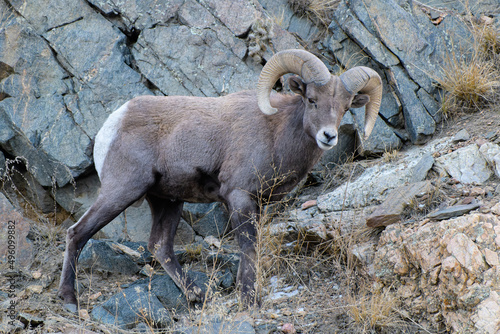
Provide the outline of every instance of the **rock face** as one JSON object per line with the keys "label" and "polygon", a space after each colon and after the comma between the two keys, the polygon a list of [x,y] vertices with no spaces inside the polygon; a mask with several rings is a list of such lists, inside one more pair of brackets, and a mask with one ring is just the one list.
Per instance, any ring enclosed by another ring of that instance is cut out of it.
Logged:
{"label": "rock face", "polygon": [[[420,168],[419,163],[423,157],[432,152],[444,148],[451,139],[445,138],[430,143],[421,149],[416,147],[407,151],[398,163],[387,163],[383,165],[376,165],[366,169],[360,177],[354,181],[342,185],[332,192],[319,196],[318,201],[318,207],[320,211],[327,212],[353,208],[365,207],[373,203],[385,198],[389,190],[402,186],[413,178],[414,172]],[[426,177],[423,173],[421,177]],[[415,181],[421,181],[420,178]]]}
{"label": "rock face", "polygon": [[[493,214],[471,214],[466,216],[438,222],[431,222],[421,226],[406,227],[394,225],[383,232],[374,259],[375,274],[381,282],[394,288],[413,312],[423,314],[430,321],[442,320],[457,332],[494,333],[500,324],[500,301],[498,297],[500,286],[498,281],[499,269],[500,241],[498,237],[500,230],[500,217]],[[418,290],[419,297],[415,298]]]}
{"label": "rock face", "polygon": [[446,54],[466,45],[470,34],[463,23],[453,15],[447,16],[437,27],[423,11],[428,8],[419,2],[405,1],[388,1],[376,0],[367,2],[355,0],[356,1],[341,1],[334,15],[334,19],[329,28],[332,34],[327,46],[334,54],[339,62],[345,66],[359,65],[376,66],[393,85],[395,94],[385,94],[382,102],[381,115],[390,125],[398,127],[400,107],[403,113],[405,126],[412,143],[425,143],[435,130],[435,125],[441,118],[438,112],[437,90],[433,83],[441,74],[440,69]]}
{"label": "rock face", "polygon": [[476,145],[470,145],[438,158],[437,159],[437,163],[445,168],[446,172],[456,179],[466,183],[482,183],[491,177],[493,171],[488,166],[486,159],[479,151],[479,147]]}

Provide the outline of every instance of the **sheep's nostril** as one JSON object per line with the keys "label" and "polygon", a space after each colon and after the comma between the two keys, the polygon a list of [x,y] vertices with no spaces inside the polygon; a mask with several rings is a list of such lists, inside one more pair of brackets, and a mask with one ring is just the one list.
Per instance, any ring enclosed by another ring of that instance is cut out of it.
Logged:
{"label": "sheep's nostril", "polygon": [[328,131],[324,131],[323,133],[325,137],[328,141],[334,140],[336,138],[336,134],[329,133]]}

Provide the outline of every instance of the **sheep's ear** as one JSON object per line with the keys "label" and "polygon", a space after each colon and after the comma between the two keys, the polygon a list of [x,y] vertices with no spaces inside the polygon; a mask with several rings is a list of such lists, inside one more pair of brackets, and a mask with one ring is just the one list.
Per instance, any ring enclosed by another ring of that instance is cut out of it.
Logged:
{"label": "sheep's ear", "polygon": [[353,99],[351,104],[351,108],[360,108],[366,105],[370,100],[370,99],[369,95],[365,94],[357,94]]}
{"label": "sheep's ear", "polygon": [[293,76],[289,78],[289,85],[291,90],[295,93],[305,96],[306,85],[305,84],[299,76]]}

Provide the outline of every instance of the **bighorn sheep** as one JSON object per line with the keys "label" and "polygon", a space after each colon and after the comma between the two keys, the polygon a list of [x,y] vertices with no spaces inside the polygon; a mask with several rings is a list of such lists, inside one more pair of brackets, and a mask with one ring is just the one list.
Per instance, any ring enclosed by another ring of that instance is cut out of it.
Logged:
{"label": "bighorn sheep", "polygon": [[[220,97],[143,96],[132,99],[111,114],[96,137],[94,153],[95,166],[101,180],[100,194],[95,202],[79,221],[68,229],[65,254],[59,290],[59,294],[68,309],[76,310],[77,301],[74,288],[76,262],[80,251],[91,237],[130,205],[144,196],[149,203],[153,218],[152,227],[148,246],[165,270],[191,301],[203,300],[202,292],[184,272],[174,255],[173,242],[184,202],[206,202],[221,201],[227,204],[231,214],[232,227],[240,245],[241,256],[237,281],[240,287],[243,304],[253,304],[255,273],[255,247],[256,229],[252,221],[258,214],[257,196],[279,200],[298,183],[318,161],[324,150],[329,150],[337,144],[337,131],[344,113],[351,107],[366,106],[364,137],[368,137],[372,130],[380,107],[382,92],[381,78],[374,70],[364,67],[355,67],[338,76],[331,75],[325,65],[311,53],[301,50],[287,50],[275,54],[262,69],[256,91],[243,91]],[[281,76],[288,73],[298,74],[289,79],[290,89],[298,95],[271,93],[272,87]],[[283,177],[276,190],[262,189],[261,184],[274,177]]]}

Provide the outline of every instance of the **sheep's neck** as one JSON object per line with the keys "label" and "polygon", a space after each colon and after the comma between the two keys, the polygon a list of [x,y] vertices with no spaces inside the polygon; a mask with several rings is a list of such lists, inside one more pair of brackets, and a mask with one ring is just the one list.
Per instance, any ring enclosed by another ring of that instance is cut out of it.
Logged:
{"label": "sheep's neck", "polygon": [[278,113],[273,116],[279,116],[279,121],[276,125],[275,139],[274,146],[275,147],[273,161],[275,172],[275,177],[279,176],[282,180],[280,184],[284,192],[291,190],[313,167],[317,163],[321,156],[323,151],[318,147],[314,139],[306,133],[303,122],[304,114],[304,108],[301,106],[291,111]]}

